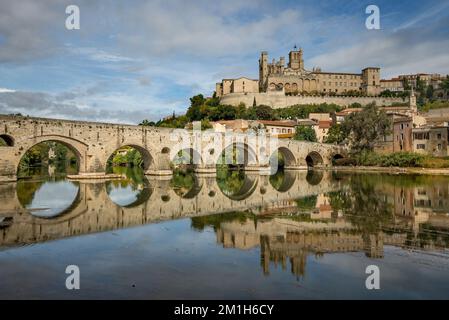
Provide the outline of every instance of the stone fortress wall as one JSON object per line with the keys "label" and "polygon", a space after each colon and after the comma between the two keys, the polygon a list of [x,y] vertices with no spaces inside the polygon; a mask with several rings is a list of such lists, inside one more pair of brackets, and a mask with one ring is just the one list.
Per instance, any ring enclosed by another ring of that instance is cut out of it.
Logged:
{"label": "stone fortress wall", "polygon": [[330,96],[287,96],[282,92],[265,92],[263,93],[232,93],[225,95],[221,98],[221,104],[237,106],[241,103],[244,103],[247,107],[253,105],[255,100],[257,105],[267,105],[273,108],[283,108],[295,105],[331,103],[339,105],[343,107],[347,107],[354,103],[359,103],[364,106],[370,103],[374,102],[379,106],[390,106],[401,103],[405,104],[409,102],[400,98],[370,97]]}

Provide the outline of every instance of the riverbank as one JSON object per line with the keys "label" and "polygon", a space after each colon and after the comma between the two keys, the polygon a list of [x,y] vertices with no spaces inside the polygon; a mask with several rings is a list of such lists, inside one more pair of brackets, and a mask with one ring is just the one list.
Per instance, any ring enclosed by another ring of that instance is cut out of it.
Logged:
{"label": "riverbank", "polygon": [[411,174],[434,175],[449,175],[449,168],[436,169],[432,168],[408,167],[391,167],[369,166],[334,166],[327,169],[334,171],[357,172],[363,172],[367,173],[372,172],[386,173],[395,174]]}

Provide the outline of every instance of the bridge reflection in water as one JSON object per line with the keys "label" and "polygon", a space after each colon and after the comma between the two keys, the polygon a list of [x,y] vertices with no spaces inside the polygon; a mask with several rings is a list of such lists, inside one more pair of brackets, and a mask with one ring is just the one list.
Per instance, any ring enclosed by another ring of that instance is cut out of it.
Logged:
{"label": "bridge reflection in water", "polygon": [[[307,257],[311,254],[317,257],[330,253],[363,252],[370,258],[383,258],[385,245],[424,252],[437,252],[446,254],[449,243],[449,180],[443,177],[371,175],[337,173],[326,171],[280,171],[274,176],[253,175],[240,171],[218,170],[216,178],[180,172],[169,179],[147,179],[140,175],[124,180],[102,182],[92,181],[71,182],[58,179],[50,181],[22,181],[0,185],[0,247],[6,247],[39,242],[84,234],[113,230],[155,222],[190,217],[193,230],[212,228],[216,234],[217,242],[225,248],[249,249],[260,248],[261,266],[264,274],[269,274],[273,265],[288,269],[299,278],[304,276]],[[47,201],[38,201],[41,196]]]}
{"label": "bridge reflection in water", "polygon": [[[168,179],[160,178],[149,179],[145,178],[99,182],[98,180],[74,182],[60,180],[46,181],[22,181],[0,185],[0,198],[2,205],[0,212],[1,223],[0,236],[0,245],[4,246],[37,242],[83,234],[129,227],[153,222],[249,209],[256,213],[262,211],[265,206],[282,205],[283,201],[330,191],[338,188],[338,182],[331,180],[329,172],[324,177],[319,173],[320,184],[314,185],[306,183],[308,173],[299,171],[288,173],[279,179],[282,185],[279,191],[271,184],[268,176],[225,170],[216,177],[210,177],[190,174],[186,175],[180,174]],[[46,195],[36,208],[35,199],[40,195]]]}

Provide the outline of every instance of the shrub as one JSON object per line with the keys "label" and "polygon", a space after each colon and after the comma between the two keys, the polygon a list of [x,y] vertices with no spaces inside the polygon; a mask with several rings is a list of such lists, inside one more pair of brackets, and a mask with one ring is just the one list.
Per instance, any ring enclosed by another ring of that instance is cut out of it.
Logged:
{"label": "shrub", "polygon": [[437,158],[428,156],[424,158],[422,162],[422,166],[426,168],[449,168],[449,158]]}
{"label": "shrub", "polygon": [[421,155],[415,153],[407,152],[400,152],[382,155],[377,154],[373,152],[363,151],[353,156],[353,158],[358,165],[365,166],[400,167],[419,167],[423,166],[425,157]]}

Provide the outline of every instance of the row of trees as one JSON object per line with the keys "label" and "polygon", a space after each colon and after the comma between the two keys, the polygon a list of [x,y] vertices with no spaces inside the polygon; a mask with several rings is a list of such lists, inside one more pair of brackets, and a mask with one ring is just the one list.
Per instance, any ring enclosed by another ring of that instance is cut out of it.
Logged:
{"label": "row of trees", "polygon": [[[148,126],[154,126],[176,128],[183,128],[189,123],[193,121],[201,121],[203,129],[210,127],[210,121],[242,119],[251,120],[270,120],[293,119],[304,119],[308,117],[310,113],[329,113],[342,110],[342,107],[334,104],[304,105],[295,105],[287,108],[275,109],[265,105],[257,105],[255,100],[252,107],[246,107],[243,103],[237,106],[227,105],[220,105],[218,97],[206,98],[200,94],[190,98],[190,105],[185,115],[176,116],[175,114],[157,122],[153,122],[146,120],[142,121],[139,125]],[[351,107],[362,107],[359,104],[355,104]]]}

